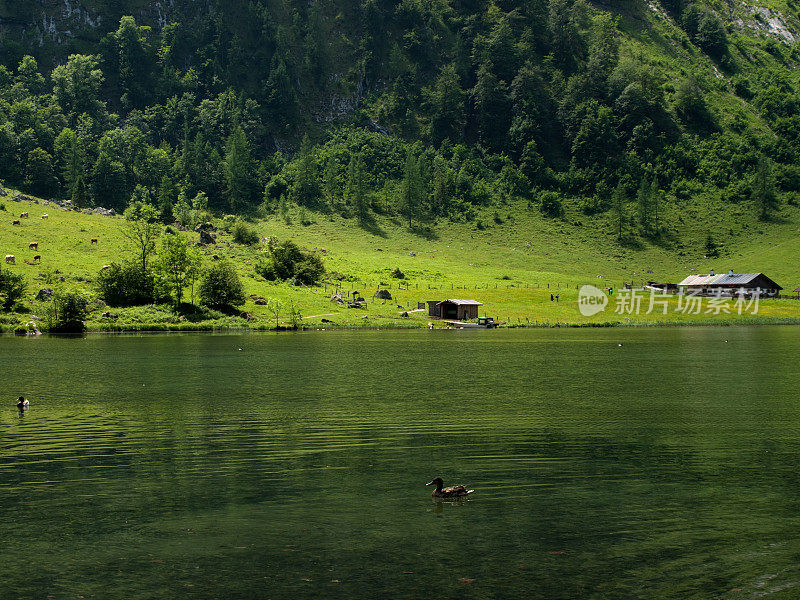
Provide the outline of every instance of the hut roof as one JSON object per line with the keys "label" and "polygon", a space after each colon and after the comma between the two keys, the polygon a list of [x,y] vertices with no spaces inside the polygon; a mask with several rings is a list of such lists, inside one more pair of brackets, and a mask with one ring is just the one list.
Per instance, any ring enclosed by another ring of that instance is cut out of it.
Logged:
{"label": "hut roof", "polygon": [[448,299],[438,303],[438,304],[449,303],[460,305],[471,305],[480,306],[483,304],[474,300],[456,299]]}
{"label": "hut roof", "polygon": [[760,277],[764,278],[774,285],[776,289],[783,289],[779,285],[762,273],[747,273],[743,274],[725,274],[703,275],[690,275],[678,284],[680,286],[747,286]]}

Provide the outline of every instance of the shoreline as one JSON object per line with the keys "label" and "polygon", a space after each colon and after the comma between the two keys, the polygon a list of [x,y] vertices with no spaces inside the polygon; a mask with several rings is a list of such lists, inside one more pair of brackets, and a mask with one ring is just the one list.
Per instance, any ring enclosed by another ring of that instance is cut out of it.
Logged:
{"label": "shoreline", "polygon": [[[176,333],[195,333],[199,334],[212,333],[296,333],[318,331],[374,331],[407,330],[456,331],[464,328],[442,327],[435,327],[431,329],[425,324],[411,324],[393,323],[382,325],[347,325],[325,324],[325,326],[307,326],[295,328],[287,327],[227,327],[201,326],[188,328],[183,325],[174,327],[149,324],[142,327],[96,328],[89,327],[85,332],[73,334],[53,334],[44,332],[36,335],[22,335],[14,332],[14,328],[0,327],[0,336],[11,337],[79,337],[89,335],[167,334]],[[677,321],[585,322],[533,322],[521,324],[500,325],[497,329],[581,329],[604,328],[682,328],[786,326],[800,326],[800,318],[795,317],[777,318],[766,318],[741,322],[730,321],[708,320],[681,322]]]}

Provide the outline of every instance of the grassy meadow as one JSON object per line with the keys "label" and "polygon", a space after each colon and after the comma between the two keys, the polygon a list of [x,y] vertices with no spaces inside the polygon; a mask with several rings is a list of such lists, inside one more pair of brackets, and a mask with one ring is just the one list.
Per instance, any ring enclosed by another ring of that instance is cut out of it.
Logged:
{"label": "grassy meadow", "polygon": [[[88,326],[90,330],[179,330],[232,328],[270,328],[287,323],[289,304],[300,310],[304,327],[427,327],[427,310],[417,310],[419,301],[465,297],[483,302],[480,314],[496,317],[508,326],[800,323],[800,300],[760,300],[757,313],[713,313],[704,303],[698,315],[678,311],[677,298],[670,298],[666,315],[659,304],[651,312],[649,292],[641,293],[639,314],[618,303],[623,282],[679,281],[692,272],[763,271],[789,291],[800,285],[800,275],[792,258],[800,253],[797,208],[787,207],[779,223],[761,224],[744,214],[746,207],[735,206],[713,210],[713,223],[705,204],[698,201],[697,206],[683,206],[687,224],[664,245],[620,246],[613,237],[613,226],[602,217],[588,217],[569,205],[565,219],[548,219],[525,206],[509,205],[481,216],[482,230],[473,223],[432,222],[421,236],[389,218],[381,218],[367,231],[336,215],[310,214],[310,225],[301,226],[296,215],[286,221],[277,217],[249,223],[263,237],[294,240],[299,246],[321,253],[329,278],[319,287],[309,288],[265,281],[254,273],[254,264],[268,255],[266,245],[245,246],[233,243],[231,235],[219,230],[217,246],[200,247],[207,265],[214,255],[234,263],[249,295],[278,300],[284,307],[277,316],[250,298],[242,309],[252,317],[224,316],[193,322],[163,306],[112,308],[94,300]],[[0,317],[4,331],[39,314],[44,306],[33,298],[40,288],[60,286],[96,298],[93,280],[103,265],[133,258],[123,233],[125,219],[66,210],[45,200],[16,202],[10,193],[0,214],[0,252],[16,256],[16,264],[2,266],[26,276],[28,296],[21,311]],[[586,283],[615,290],[604,311],[587,318],[578,311],[578,288]],[[357,291],[367,299],[367,310],[345,308],[329,300],[336,290]],[[702,245],[709,230],[723,243],[722,258],[704,258]],[[372,298],[377,289],[390,289],[394,300],[384,301]],[[42,264],[29,264],[35,252],[27,246],[37,241]],[[11,223],[24,211],[31,216],[16,227]],[[401,269],[406,279],[392,278],[391,269]],[[109,310],[120,318],[113,320],[100,316]],[[559,295],[558,303],[550,301],[550,293]],[[192,241],[199,234],[184,232]],[[183,300],[193,301],[190,289]]]}

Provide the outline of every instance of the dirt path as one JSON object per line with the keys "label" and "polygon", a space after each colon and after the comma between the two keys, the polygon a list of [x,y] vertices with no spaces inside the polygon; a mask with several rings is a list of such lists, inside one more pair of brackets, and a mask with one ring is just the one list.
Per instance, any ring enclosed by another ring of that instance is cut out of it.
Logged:
{"label": "dirt path", "polygon": [[320,317],[331,316],[335,316],[341,314],[339,313],[327,313],[325,314],[313,315],[302,317],[304,319],[308,319]]}

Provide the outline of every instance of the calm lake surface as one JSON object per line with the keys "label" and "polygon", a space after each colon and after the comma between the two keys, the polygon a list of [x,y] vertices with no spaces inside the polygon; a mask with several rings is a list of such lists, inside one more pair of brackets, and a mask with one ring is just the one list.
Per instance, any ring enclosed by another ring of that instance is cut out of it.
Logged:
{"label": "calm lake surface", "polygon": [[[723,598],[800,598],[800,329],[792,327],[745,328],[340,332],[310,332],[297,334],[94,336],[78,339],[1,337],[0,472],[0,598],[111,599],[218,598]],[[437,475],[477,490],[466,503],[433,502],[425,484]],[[20,393],[32,399],[30,411],[20,415],[13,404]]]}

